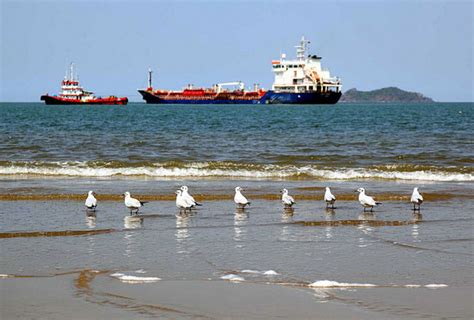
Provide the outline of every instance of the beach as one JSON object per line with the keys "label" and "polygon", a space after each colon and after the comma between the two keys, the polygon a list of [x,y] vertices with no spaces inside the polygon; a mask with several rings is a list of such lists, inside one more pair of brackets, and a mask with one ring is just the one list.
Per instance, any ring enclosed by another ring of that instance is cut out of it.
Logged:
{"label": "beach", "polygon": [[[98,318],[235,319],[467,319],[473,318],[473,221],[474,203],[472,129],[473,110],[472,104],[291,106],[150,106],[135,103],[125,107],[51,107],[38,104],[0,104],[0,135],[5,138],[0,146],[0,230],[1,252],[0,270],[1,316],[6,319],[94,319]],[[202,205],[188,214],[180,214],[176,206],[174,191],[184,184]],[[381,204],[371,213],[362,211],[355,190],[361,186]],[[146,203],[137,217],[131,217],[120,196],[126,191]],[[237,210],[233,198],[235,186],[241,186],[252,205],[243,211]],[[98,206],[94,217],[87,217],[84,202],[89,190],[97,192]],[[409,195],[418,186],[425,199],[419,212],[414,212]],[[296,200],[293,210],[284,209],[278,192],[285,187]],[[335,210],[327,209],[322,197],[328,185],[336,196]]]}

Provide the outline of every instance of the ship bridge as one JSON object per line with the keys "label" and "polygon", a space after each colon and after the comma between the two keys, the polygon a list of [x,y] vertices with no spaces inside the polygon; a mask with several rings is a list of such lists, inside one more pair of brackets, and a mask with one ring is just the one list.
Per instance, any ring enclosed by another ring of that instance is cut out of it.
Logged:
{"label": "ship bridge", "polygon": [[292,60],[286,60],[286,54],[281,54],[280,59],[271,61],[275,78],[272,88],[275,92],[291,92],[295,93],[312,92],[340,92],[342,88],[341,80],[336,77],[331,77],[329,70],[321,68],[321,57],[314,55],[307,55],[309,41],[303,37],[300,42],[300,45],[296,46],[296,59]]}

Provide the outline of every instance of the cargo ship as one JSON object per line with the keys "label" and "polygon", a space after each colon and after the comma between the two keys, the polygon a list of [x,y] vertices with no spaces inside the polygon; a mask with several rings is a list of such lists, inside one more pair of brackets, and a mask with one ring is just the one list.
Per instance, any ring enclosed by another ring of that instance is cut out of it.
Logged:
{"label": "cargo ship", "polygon": [[58,95],[50,95],[46,94],[41,96],[41,100],[45,101],[46,105],[125,105],[129,102],[127,97],[118,97],[114,96],[102,97],[96,97],[92,92],[84,90],[79,84],[77,77],[74,73],[74,64],[71,63],[69,72],[67,72],[65,77],[61,84],[61,93]]}
{"label": "cargo ship", "polygon": [[272,69],[275,76],[271,91],[262,89],[256,84],[251,89],[245,90],[245,84],[240,81],[215,84],[210,88],[196,88],[192,85],[188,85],[185,89],[177,91],[156,89],[152,88],[152,71],[148,69],[148,88],[138,90],[147,103],[160,104],[336,104],[340,98],[342,93],[341,79],[331,76],[329,70],[321,68],[321,57],[314,55],[307,55],[309,43],[303,36],[300,45],[296,46],[296,59],[287,60],[285,54],[281,54],[280,59],[272,61]]}

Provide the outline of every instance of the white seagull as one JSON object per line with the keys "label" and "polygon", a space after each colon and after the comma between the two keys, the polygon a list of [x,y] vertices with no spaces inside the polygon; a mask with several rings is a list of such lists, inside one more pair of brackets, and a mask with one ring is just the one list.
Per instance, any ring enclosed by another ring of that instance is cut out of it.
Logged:
{"label": "white seagull", "polygon": [[330,188],[326,186],[325,191],[324,199],[326,203],[326,208],[328,208],[330,204],[331,206],[331,208],[334,209],[334,204],[336,200],[336,198],[331,192]]}
{"label": "white seagull", "polygon": [[373,211],[373,207],[381,204],[381,202],[376,202],[373,197],[371,197],[365,194],[365,190],[364,188],[360,188],[356,190],[359,192],[358,200],[364,208],[364,213],[366,209],[366,208],[370,208],[371,213]]}
{"label": "white seagull", "polygon": [[202,204],[195,201],[194,197],[189,194],[187,186],[183,186],[180,188],[182,192],[181,195],[184,200],[192,207],[197,206],[202,206]]}
{"label": "white seagull", "polygon": [[245,208],[246,205],[249,205],[250,207],[250,203],[247,199],[247,198],[240,192],[244,190],[240,187],[236,187],[235,190],[234,202],[241,208]]}
{"label": "white seagull", "polygon": [[[413,209],[414,211],[417,210],[419,211],[422,203],[423,202],[423,198],[421,194],[419,193],[418,188],[419,187],[415,187],[411,196],[411,202],[412,202],[414,206]],[[418,205],[418,208],[415,207]]]}
{"label": "white seagull", "polygon": [[146,203],[148,202],[144,201],[140,201],[137,199],[131,197],[130,192],[126,192],[122,195],[125,197],[124,202],[126,206],[126,207],[130,209],[130,214],[131,216],[133,212],[135,209],[135,214],[138,214],[139,208],[140,208]]}
{"label": "white seagull", "polygon": [[97,200],[95,197],[96,194],[92,190],[88,192],[88,196],[86,200],[85,201],[85,205],[87,209],[87,210],[94,211],[96,210],[97,204]]}
{"label": "white seagull", "polygon": [[295,202],[293,197],[289,195],[289,193],[287,189],[282,189],[281,191],[282,195],[281,200],[285,207],[287,207],[291,208],[294,203],[295,205]]}
{"label": "white seagull", "polygon": [[180,210],[186,212],[188,209],[190,212],[192,205],[192,204],[185,199],[183,195],[183,191],[179,189],[175,191],[176,195],[176,205]]}

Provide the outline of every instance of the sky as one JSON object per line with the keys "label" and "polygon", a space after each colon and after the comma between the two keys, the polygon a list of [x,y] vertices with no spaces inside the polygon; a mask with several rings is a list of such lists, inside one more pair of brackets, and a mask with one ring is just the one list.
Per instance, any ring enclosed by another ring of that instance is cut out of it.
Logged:
{"label": "sky", "polygon": [[0,0],[1,39],[0,46],[0,101],[39,101],[40,94],[59,94],[60,83],[70,62],[76,63],[81,85],[99,95],[128,96],[131,101],[141,101],[137,89],[146,87],[148,66],[154,70],[153,87],[164,89],[181,89],[189,83],[206,88],[218,82],[243,81],[248,86],[258,83],[269,90],[274,80],[270,60],[279,58],[280,53],[286,53],[289,58],[295,56],[295,47],[303,35],[311,41],[310,52],[323,57],[323,66],[342,79],[343,91],[353,88],[371,90],[394,85],[405,90],[419,92],[438,101],[474,101],[473,92],[474,1],[272,1],[78,1],[66,0],[48,1]]}

